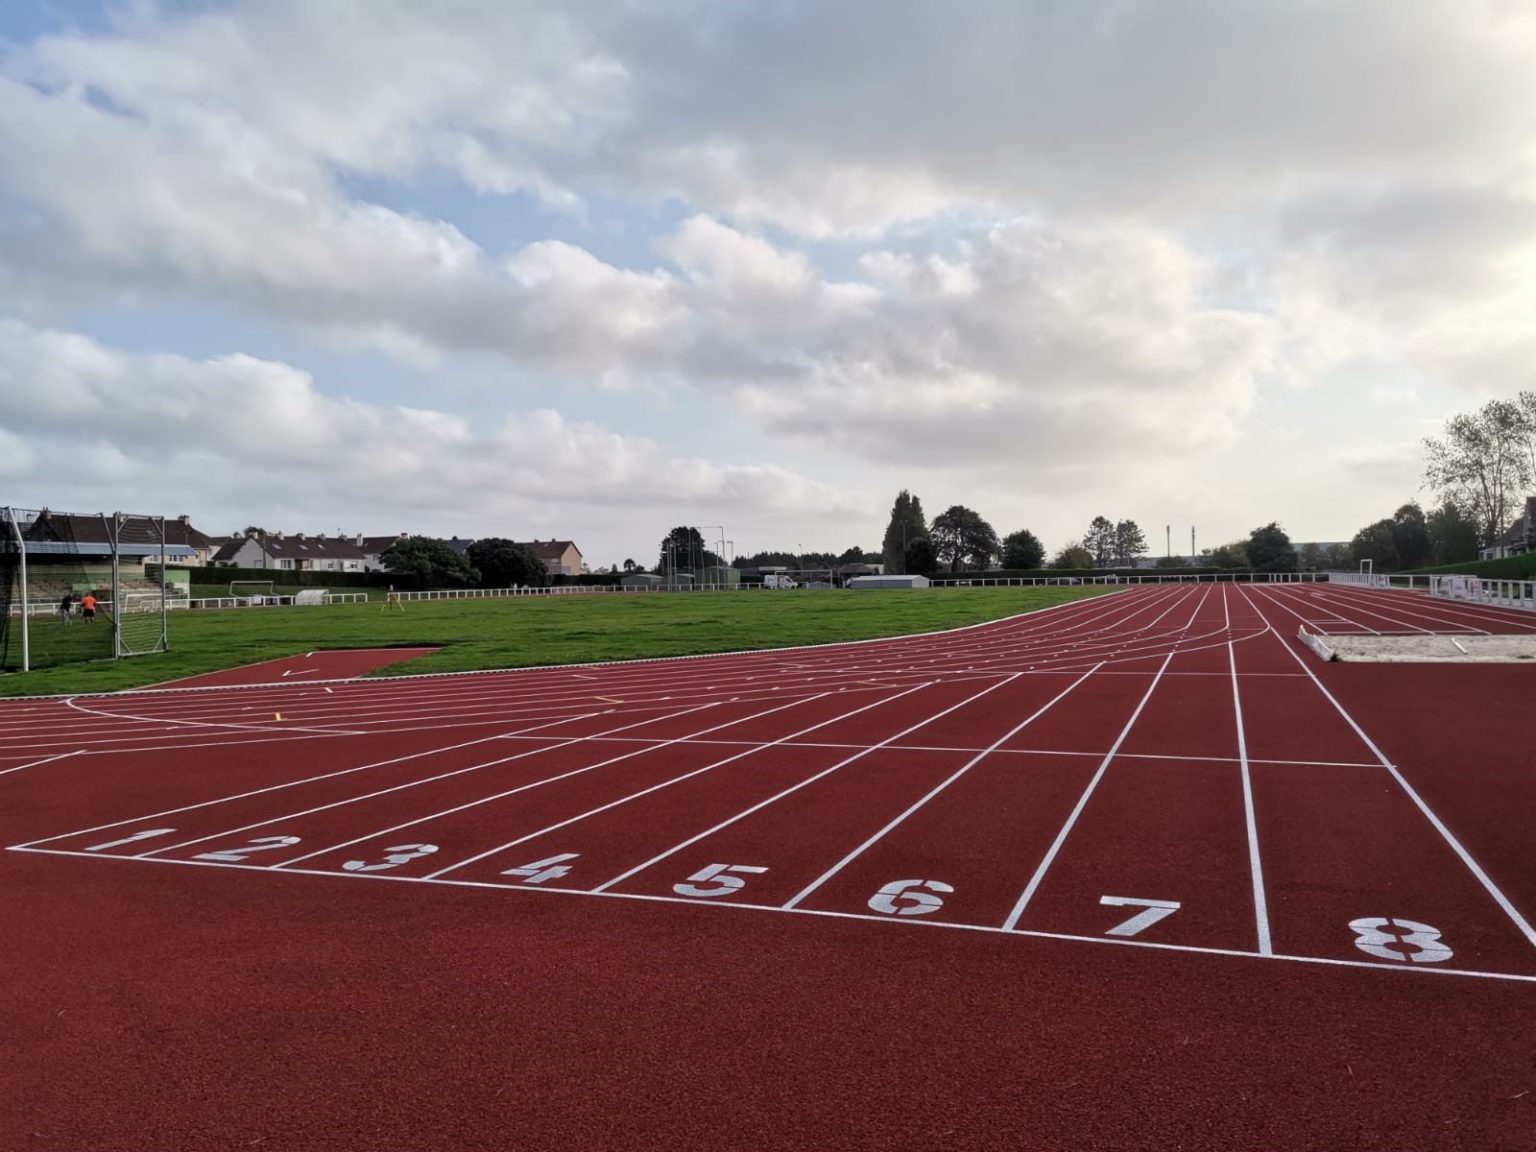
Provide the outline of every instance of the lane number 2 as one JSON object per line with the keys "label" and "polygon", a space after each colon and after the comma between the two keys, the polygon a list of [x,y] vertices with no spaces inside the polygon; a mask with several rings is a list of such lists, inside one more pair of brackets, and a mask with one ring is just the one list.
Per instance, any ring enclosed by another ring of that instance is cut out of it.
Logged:
{"label": "lane number 2", "polygon": [[193,859],[210,861],[236,863],[244,861],[251,853],[281,848],[301,843],[301,838],[297,836],[276,835],[251,839],[246,845],[234,849],[197,854]]}
{"label": "lane number 2", "polygon": [[893,881],[883,886],[868,902],[868,906],[875,911],[898,916],[920,916],[936,911],[943,906],[943,898],[936,893],[952,894],[956,889],[947,883],[930,880],[908,879]]}
{"label": "lane number 2", "polygon": [[767,872],[767,867],[716,863],[708,866],[691,875],[686,882],[673,885],[673,891],[679,895],[704,898],[716,897],[740,890],[747,882],[740,876],[732,873],[759,874]]}
{"label": "lane number 2", "polygon": [[1111,896],[1101,896],[1100,904],[1105,906],[1138,907],[1144,910],[1106,931],[1106,935],[1121,937],[1133,937],[1177,911],[1181,906],[1180,902]]}
{"label": "lane number 2", "polygon": [[1350,921],[1349,926],[1356,934],[1355,946],[1368,954],[1393,961],[1419,963],[1437,963],[1451,958],[1454,951],[1441,940],[1439,929],[1416,921],[1399,918],[1367,917]]}

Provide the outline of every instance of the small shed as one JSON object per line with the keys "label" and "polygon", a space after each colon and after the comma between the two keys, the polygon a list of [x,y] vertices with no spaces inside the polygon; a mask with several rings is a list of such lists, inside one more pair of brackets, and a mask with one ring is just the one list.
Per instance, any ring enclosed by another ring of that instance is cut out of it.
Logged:
{"label": "small shed", "polygon": [[874,575],[856,577],[847,581],[847,587],[854,589],[898,589],[927,588],[931,586],[929,578],[919,575]]}

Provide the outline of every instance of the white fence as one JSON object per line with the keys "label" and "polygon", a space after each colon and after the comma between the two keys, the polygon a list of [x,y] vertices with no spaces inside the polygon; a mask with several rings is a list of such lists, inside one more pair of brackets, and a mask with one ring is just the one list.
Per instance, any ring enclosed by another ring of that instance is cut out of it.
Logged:
{"label": "white fence", "polygon": [[1431,594],[1438,597],[1503,607],[1536,611],[1536,582],[1485,578],[1465,575],[1429,576]]}
{"label": "white fence", "polygon": [[1275,583],[1316,582],[1328,579],[1331,574],[1318,572],[1272,573],[1243,571],[1197,574],[1160,574],[1154,571],[1122,575],[993,578],[980,573],[931,577],[931,584],[936,587],[979,586],[993,587],[1066,586],[1089,586],[1133,584],[1244,582],[1261,583]]}

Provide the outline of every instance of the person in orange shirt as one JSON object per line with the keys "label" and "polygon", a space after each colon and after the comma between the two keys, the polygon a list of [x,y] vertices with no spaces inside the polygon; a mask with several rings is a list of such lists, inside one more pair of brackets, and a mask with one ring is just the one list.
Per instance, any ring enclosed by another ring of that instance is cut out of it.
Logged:
{"label": "person in orange shirt", "polygon": [[81,599],[82,617],[86,623],[93,623],[95,618],[97,601],[92,593],[88,592]]}

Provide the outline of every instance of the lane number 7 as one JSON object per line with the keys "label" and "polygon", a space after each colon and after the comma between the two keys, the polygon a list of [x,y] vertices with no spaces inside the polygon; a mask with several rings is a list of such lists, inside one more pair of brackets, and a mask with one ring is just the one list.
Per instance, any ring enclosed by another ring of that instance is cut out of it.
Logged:
{"label": "lane number 7", "polygon": [[1100,904],[1108,906],[1139,907],[1142,911],[1107,931],[1106,935],[1125,937],[1134,937],[1147,928],[1169,916],[1181,907],[1180,902],[1111,896],[1101,896]]}

